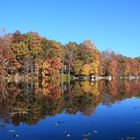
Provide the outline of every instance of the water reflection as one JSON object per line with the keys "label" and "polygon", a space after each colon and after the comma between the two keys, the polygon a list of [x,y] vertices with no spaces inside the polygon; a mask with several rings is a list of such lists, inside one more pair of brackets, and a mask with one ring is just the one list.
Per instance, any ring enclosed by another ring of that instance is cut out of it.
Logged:
{"label": "water reflection", "polygon": [[135,96],[140,97],[140,81],[136,80],[132,81],[118,81],[114,80],[110,81],[103,81],[103,80],[91,83],[88,81],[77,81],[70,83],[66,83],[62,84],[57,82],[45,81],[38,82],[33,80],[31,81],[21,81],[17,82],[0,81],[0,108],[1,128],[10,123],[15,124],[13,125],[18,125],[22,122],[30,125],[35,124],[40,120],[45,117],[49,116],[53,116],[60,113],[64,111],[69,114],[75,114],[79,112],[85,115],[90,116],[96,112],[96,107],[101,103],[108,105],[121,100]]}

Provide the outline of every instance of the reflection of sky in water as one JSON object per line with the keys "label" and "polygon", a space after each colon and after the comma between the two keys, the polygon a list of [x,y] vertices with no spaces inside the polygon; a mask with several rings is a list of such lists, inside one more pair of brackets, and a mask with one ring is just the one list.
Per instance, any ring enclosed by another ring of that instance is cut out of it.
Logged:
{"label": "reflection of sky in water", "polygon": [[124,137],[135,137],[140,140],[140,100],[137,98],[133,97],[133,98],[122,100],[124,101],[117,102],[111,105],[105,105],[99,104],[97,108],[96,109],[96,113],[90,116],[86,116],[79,113],[73,114],[71,115],[64,112],[54,116],[44,118],[35,125],[29,125],[23,124],[23,123],[18,126],[8,125],[6,129],[0,131],[0,138],[5,140],[5,139],[9,140],[10,139],[15,139],[12,135],[12,134],[8,132],[8,130],[12,130],[14,129],[16,134],[19,135],[19,139],[22,140],[30,139],[37,140],[42,140],[47,139],[52,140],[61,139],[73,139],[71,140],[83,139],[85,135],[89,134],[88,138],[90,139],[94,139],[99,140],[104,139],[113,140],[118,139]]}
{"label": "reflection of sky in water", "polygon": [[[93,88],[94,90],[91,95],[87,93],[83,93],[83,91],[89,91],[93,89],[87,85],[83,85],[81,92],[78,84],[68,88],[66,84],[66,91],[62,95],[60,94],[54,101],[47,98],[43,98],[30,92],[24,95],[23,91],[21,96],[18,92],[16,100],[10,97],[14,95],[8,97],[7,104],[11,107],[10,109],[4,105],[0,112],[0,140],[12,140],[16,139],[25,140],[29,139],[30,140],[54,140],[58,139],[62,140],[66,139],[77,140],[91,139],[92,140],[118,140],[124,139],[122,140],[131,139],[140,139],[140,99],[137,97],[132,97],[139,94],[139,86],[134,84],[129,85],[127,81],[127,89],[125,90],[130,93],[120,93],[122,94],[116,92],[116,87],[109,89],[102,86],[98,86],[102,89],[97,89]],[[33,107],[29,116],[23,115],[22,118],[19,114],[14,118],[8,116],[10,110],[11,111],[13,107],[22,107],[26,108]],[[100,91],[100,94],[94,95],[95,91]],[[34,91],[33,89],[29,89],[29,91]],[[118,94],[113,94],[114,92]],[[36,109],[35,112],[33,109]],[[55,92],[58,90],[54,90]],[[70,89],[70,93],[68,92]],[[61,99],[59,102],[59,98]],[[26,99],[30,99],[29,101]],[[18,122],[16,126],[16,122]],[[135,88],[132,87],[135,86]]]}

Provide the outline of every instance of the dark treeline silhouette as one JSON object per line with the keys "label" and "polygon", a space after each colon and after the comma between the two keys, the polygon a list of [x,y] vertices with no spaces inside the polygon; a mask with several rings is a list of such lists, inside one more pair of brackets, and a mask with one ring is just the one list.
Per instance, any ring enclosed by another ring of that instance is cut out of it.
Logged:
{"label": "dark treeline silhouette", "polygon": [[18,125],[22,122],[29,124],[36,124],[40,120],[45,117],[49,116],[53,116],[60,113],[64,111],[69,114],[75,114],[78,112],[88,116],[96,112],[96,107],[101,103],[107,105],[109,105],[117,101],[118,101],[135,96],[140,97],[140,80],[123,80],[119,81],[115,80],[108,81],[104,80],[97,81],[92,83],[88,81],[77,81],[70,83],[72,84],[66,83],[61,84],[57,82],[52,82],[48,81],[39,83],[26,80],[28,81],[21,81],[17,83],[13,82],[4,81],[0,82],[0,118],[6,123],[13,123],[14,125]]}
{"label": "dark treeline silhouette", "polygon": [[53,40],[50,40],[46,38],[39,36],[38,33],[32,32],[22,34],[18,30],[14,33],[6,34],[0,36],[0,75],[4,77],[13,76],[30,76],[45,77],[50,75],[54,75],[58,77],[62,74],[69,74],[77,76],[81,75],[88,76],[92,74],[94,75],[118,77],[123,76],[140,76],[140,57],[134,58],[126,57],[120,54],[116,54],[112,51],[108,51],[101,52],[96,48],[95,44],[90,41],[91,40],[86,40],[82,43],[78,44],[75,42],[70,42],[65,45],[62,44]]}

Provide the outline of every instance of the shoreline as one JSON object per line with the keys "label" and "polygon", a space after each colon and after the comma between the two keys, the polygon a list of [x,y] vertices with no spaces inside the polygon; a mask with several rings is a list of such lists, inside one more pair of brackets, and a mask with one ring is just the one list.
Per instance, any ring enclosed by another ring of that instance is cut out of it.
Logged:
{"label": "shoreline", "polygon": [[[93,81],[103,80],[107,80],[110,81],[114,79],[127,80],[140,80],[140,76],[122,76],[118,77],[104,76],[92,76],[94,77],[90,76],[92,77],[86,76],[77,76],[71,75],[69,76],[73,78],[67,78],[68,76],[67,74],[63,74],[65,75],[61,75],[59,78],[55,78],[58,79],[60,78],[61,79],[65,78],[64,79],[64,81],[67,80],[65,81],[70,80],[70,81],[77,80],[88,80],[92,82]],[[17,81],[32,80],[39,80],[39,77],[35,76],[10,76],[4,77],[6,76],[0,76],[0,78],[4,80]],[[51,76],[47,76],[49,77],[42,78],[40,79],[45,80],[47,80],[47,78],[50,80],[51,80]]]}

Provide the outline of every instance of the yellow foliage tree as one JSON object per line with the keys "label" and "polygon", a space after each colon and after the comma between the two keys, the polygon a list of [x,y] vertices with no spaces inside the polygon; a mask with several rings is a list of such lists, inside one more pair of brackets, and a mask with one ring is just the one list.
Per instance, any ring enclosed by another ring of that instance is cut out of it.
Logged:
{"label": "yellow foliage tree", "polygon": [[81,73],[86,76],[88,76],[90,74],[91,70],[91,66],[89,64],[85,64],[85,66],[84,64],[81,70]]}
{"label": "yellow foliage tree", "polygon": [[90,65],[91,71],[91,73],[98,74],[98,70],[100,62],[97,60],[93,61]]}

